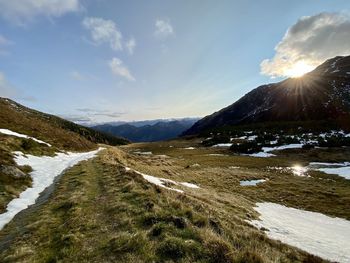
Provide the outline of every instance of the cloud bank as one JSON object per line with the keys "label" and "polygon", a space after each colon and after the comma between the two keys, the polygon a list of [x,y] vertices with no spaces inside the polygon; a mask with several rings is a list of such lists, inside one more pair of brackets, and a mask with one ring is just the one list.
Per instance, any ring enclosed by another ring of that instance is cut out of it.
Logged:
{"label": "cloud bank", "polygon": [[123,63],[121,60],[115,57],[108,63],[113,74],[119,76],[120,76],[130,81],[135,81],[135,79],[132,75],[129,70]]}
{"label": "cloud bank", "polygon": [[311,70],[329,58],[341,55],[350,55],[350,18],[348,14],[342,13],[321,13],[316,15],[302,17],[292,26],[288,29],[280,43],[275,48],[275,54],[273,58],[263,60],[261,64],[261,73],[273,77],[286,77],[296,63],[302,63],[309,66]]}
{"label": "cloud bank", "polygon": [[78,0],[0,0],[0,16],[7,20],[17,24],[23,24],[28,21],[32,20],[36,16],[42,15],[50,17],[58,17],[70,12],[75,12],[80,11],[81,7]]}

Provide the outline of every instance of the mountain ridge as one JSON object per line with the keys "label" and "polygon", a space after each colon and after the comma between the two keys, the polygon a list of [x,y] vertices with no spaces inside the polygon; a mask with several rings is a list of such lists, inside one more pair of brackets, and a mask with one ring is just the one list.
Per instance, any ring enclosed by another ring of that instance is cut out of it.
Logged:
{"label": "mountain ridge", "polygon": [[212,114],[205,117],[197,122],[188,130],[183,133],[183,135],[191,135],[200,133],[207,130],[224,126],[233,125],[250,124],[268,122],[297,121],[322,120],[331,120],[349,118],[350,112],[350,56],[343,57],[339,56],[326,61],[307,74],[300,78],[289,78],[280,82],[270,84],[262,85],[254,89],[232,104]]}
{"label": "mountain ridge", "polygon": [[149,142],[165,140],[172,139],[177,137],[183,132],[189,128],[195,123],[195,119],[186,118],[182,119],[170,121],[159,121],[153,124],[149,124],[142,126],[135,126],[130,123],[123,124],[115,126],[109,124],[105,124],[91,127],[95,130],[105,132],[109,134],[124,137],[134,142]]}
{"label": "mountain ridge", "polygon": [[100,143],[114,145],[124,144],[128,143],[128,140],[109,135],[87,128],[53,115],[44,113],[24,106],[10,99],[0,97],[0,128],[5,128],[44,140],[57,147],[68,150],[74,150],[78,151],[96,148],[96,144]]}

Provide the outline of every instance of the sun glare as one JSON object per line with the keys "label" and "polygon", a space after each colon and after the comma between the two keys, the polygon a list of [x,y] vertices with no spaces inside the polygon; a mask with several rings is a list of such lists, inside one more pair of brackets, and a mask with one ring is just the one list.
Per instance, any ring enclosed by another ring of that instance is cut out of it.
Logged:
{"label": "sun glare", "polygon": [[297,78],[301,77],[305,74],[309,72],[315,68],[304,61],[299,61],[295,63],[290,69],[286,70],[286,75],[291,77],[293,78]]}

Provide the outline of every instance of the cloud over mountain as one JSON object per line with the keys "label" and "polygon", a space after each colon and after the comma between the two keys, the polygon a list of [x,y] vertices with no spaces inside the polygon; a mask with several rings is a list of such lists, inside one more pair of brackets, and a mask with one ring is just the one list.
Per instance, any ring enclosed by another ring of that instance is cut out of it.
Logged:
{"label": "cloud over mountain", "polygon": [[350,35],[350,15],[343,13],[328,13],[324,12],[316,15],[302,17],[292,26],[288,29],[280,43],[275,48],[275,54],[273,58],[263,60],[261,64],[261,73],[273,77],[285,77],[294,65],[301,62],[306,65],[310,66],[311,69],[331,57],[350,54],[350,47],[349,43]]}

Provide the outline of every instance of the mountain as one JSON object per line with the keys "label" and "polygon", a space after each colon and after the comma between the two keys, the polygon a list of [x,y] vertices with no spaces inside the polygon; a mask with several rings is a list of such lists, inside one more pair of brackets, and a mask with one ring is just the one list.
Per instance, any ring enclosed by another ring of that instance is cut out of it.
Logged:
{"label": "mountain", "polygon": [[[105,124],[92,127],[94,130],[105,132],[112,135],[124,137],[132,141],[137,142],[148,142],[165,140],[175,138],[192,126],[198,119],[185,118],[187,119],[182,119],[170,121],[159,121],[153,124],[149,124],[142,126],[135,126],[133,122],[120,125],[116,126],[109,124]],[[152,121],[144,121],[149,123]]]}
{"label": "mountain", "polygon": [[339,56],[328,60],[312,71],[299,78],[290,78],[277,83],[260,86],[253,90],[231,105],[200,120],[184,133],[184,135],[198,134],[213,129],[225,126],[234,125],[263,123],[270,122],[295,122],[329,120],[332,121],[339,121],[340,125],[350,126],[350,56],[343,57]]}
{"label": "mountain", "polygon": [[31,109],[19,104],[12,100],[5,98],[0,98],[0,128],[8,129],[16,132],[25,134],[42,140],[51,144],[56,147],[68,150],[74,150],[78,151],[96,148],[96,144],[99,143],[114,145],[124,144],[128,143],[128,140],[105,134],[86,127],[81,126],[53,115],[47,114]]}
{"label": "mountain", "polygon": [[190,122],[194,123],[200,119],[201,118],[192,118],[188,117],[190,118],[179,118],[159,119],[148,120],[134,121],[117,121],[98,123],[77,123],[79,124],[88,127],[100,126],[103,125],[118,126],[122,125],[127,124],[137,127],[140,127],[148,125],[152,125],[156,124],[160,122],[166,123],[167,122],[177,121],[186,122]]}

